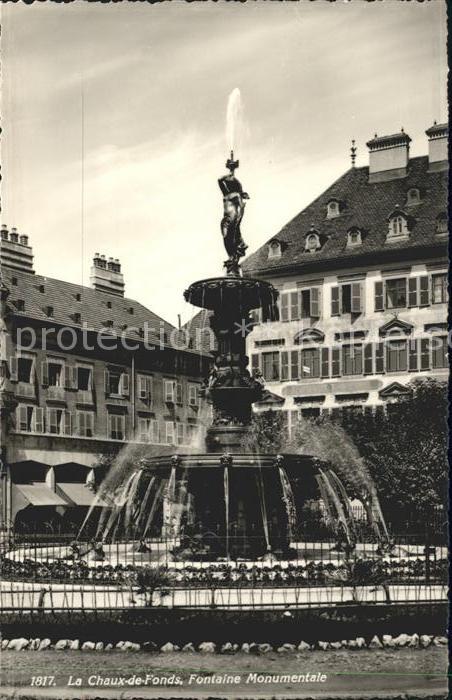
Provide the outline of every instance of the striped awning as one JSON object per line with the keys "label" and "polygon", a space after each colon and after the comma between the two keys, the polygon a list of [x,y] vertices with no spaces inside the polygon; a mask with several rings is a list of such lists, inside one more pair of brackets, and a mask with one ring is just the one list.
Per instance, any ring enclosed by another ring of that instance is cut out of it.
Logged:
{"label": "striped awning", "polygon": [[93,505],[103,506],[107,505],[103,500],[98,498],[94,492],[84,483],[57,483],[57,490],[69,505],[84,506],[89,507]]}
{"label": "striped awning", "polygon": [[35,506],[67,506],[67,501],[53,491],[44,483],[34,482],[30,484],[14,484],[14,487],[29,504]]}

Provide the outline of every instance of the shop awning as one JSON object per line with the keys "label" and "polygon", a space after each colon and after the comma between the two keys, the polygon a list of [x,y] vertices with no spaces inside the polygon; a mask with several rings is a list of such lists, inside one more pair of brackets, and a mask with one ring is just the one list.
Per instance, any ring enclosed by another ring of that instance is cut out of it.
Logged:
{"label": "shop awning", "polygon": [[29,504],[35,506],[66,506],[67,502],[53,491],[44,483],[34,482],[30,484],[15,484],[14,487]]}
{"label": "shop awning", "polygon": [[65,505],[69,500],[69,505],[86,506],[90,507],[92,505],[106,506],[108,504],[101,499],[97,498],[96,494],[84,483],[60,483],[57,484],[57,489],[65,499]]}

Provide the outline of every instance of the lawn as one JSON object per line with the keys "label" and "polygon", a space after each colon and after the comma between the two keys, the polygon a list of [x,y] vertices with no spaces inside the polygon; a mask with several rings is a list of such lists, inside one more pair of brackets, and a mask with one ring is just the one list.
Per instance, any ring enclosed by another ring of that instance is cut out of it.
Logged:
{"label": "lawn", "polygon": [[[29,698],[134,698],[246,698],[252,700],[260,698],[360,698],[379,698],[386,700],[393,697],[420,698],[446,698],[447,651],[442,648],[433,647],[426,649],[332,651],[313,651],[283,655],[273,652],[260,656],[239,653],[232,655],[176,653],[164,654],[137,652],[25,651],[21,652],[7,651],[2,653],[2,688],[0,698],[14,697]],[[50,677],[48,687],[37,686],[37,677]],[[107,685],[108,679],[112,679],[124,685]],[[265,682],[266,675],[283,677]]]}

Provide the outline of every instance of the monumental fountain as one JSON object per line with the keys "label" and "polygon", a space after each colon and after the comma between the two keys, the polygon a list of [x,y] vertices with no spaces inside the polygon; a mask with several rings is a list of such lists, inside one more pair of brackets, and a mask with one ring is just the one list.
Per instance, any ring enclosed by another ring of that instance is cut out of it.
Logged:
{"label": "monumental fountain", "polygon": [[235,174],[239,164],[231,150],[226,166],[228,173],[218,180],[223,199],[222,237],[228,257],[224,263],[225,275],[193,282],[184,294],[186,301],[206,312],[216,340],[211,372],[205,382],[205,396],[212,406],[211,424],[207,429],[205,451],[161,456],[141,456],[130,468],[115,470],[102,486],[98,496],[109,505],[103,509],[94,538],[106,544],[122,539],[141,543],[141,551],[146,550],[151,539],[163,538],[171,557],[182,556],[185,550],[188,557],[195,558],[198,550],[204,559],[273,557],[288,558],[297,525],[297,508],[303,500],[322,498],[327,517],[346,545],[351,548],[356,540],[347,493],[340,479],[318,460],[301,454],[266,454],[246,453],[243,446],[252,421],[252,405],[263,397],[264,382],[260,371],[249,372],[245,340],[254,327],[250,312],[259,308],[263,322],[276,320],[278,292],[269,282],[242,276],[240,261],[247,248],[241,233],[241,224],[248,196]]}

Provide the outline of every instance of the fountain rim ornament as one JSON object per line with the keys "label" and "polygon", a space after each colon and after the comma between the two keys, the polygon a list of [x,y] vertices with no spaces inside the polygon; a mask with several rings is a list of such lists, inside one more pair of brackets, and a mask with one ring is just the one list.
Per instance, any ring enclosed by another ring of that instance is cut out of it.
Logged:
{"label": "fountain rim ornament", "polygon": [[185,290],[184,295],[185,300],[194,306],[213,311],[217,309],[220,303],[233,303],[233,299],[240,295],[240,307],[246,306],[249,310],[263,306],[274,305],[278,299],[279,293],[270,282],[258,279],[229,274],[225,276],[208,278],[194,282]]}

